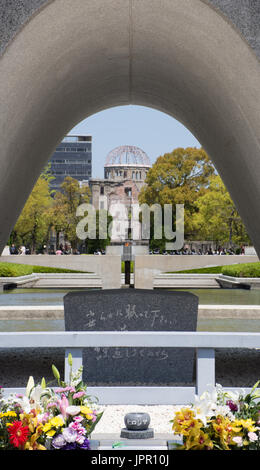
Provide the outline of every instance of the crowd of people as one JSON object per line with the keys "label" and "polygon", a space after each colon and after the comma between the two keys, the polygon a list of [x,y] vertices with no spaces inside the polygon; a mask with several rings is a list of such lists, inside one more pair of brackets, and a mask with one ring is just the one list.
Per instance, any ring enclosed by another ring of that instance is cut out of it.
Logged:
{"label": "crowd of people", "polygon": [[[244,255],[245,253],[245,247],[241,246],[240,248],[235,250],[230,248],[226,249],[227,248],[219,247],[214,250],[211,247],[207,249],[198,248],[197,251],[193,248],[184,247],[183,249],[179,250],[174,250],[168,251],[164,250],[162,251],[158,249],[150,250],[149,254],[177,255],[235,255],[239,254]],[[65,242],[66,245],[60,244],[59,248],[55,250],[53,246],[48,252],[45,245],[44,253],[49,254],[61,255],[76,254],[80,254],[80,251],[76,250],[72,250],[71,246]],[[9,248],[9,250],[11,255],[27,255],[32,253],[29,248],[22,245],[18,248],[13,243]],[[93,255],[104,255],[106,250],[96,250]]]}
{"label": "crowd of people", "polygon": [[187,248],[187,247],[180,250],[173,250],[169,251],[165,250],[161,251],[158,249],[150,250],[149,254],[153,254],[174,255],[236,255],[240,254],[243,255],[245,254],[245,250],[244,246],[241,246],[241,247],[237,249],[219,247],[216,249],[214,251],[211,247],[206,249],[199,248],[197,249],[191,248]]}

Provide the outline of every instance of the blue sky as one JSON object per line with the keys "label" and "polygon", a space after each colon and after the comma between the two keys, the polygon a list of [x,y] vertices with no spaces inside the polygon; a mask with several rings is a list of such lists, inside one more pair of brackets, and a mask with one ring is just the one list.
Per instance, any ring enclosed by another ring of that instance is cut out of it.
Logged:
{"label": "blue sky", "polygon": [[95,114],[81,122],[69,132],[72,135],[92,135],[93,139],[92,158],[93,159],[92,172],[92,177],[103,177],[103,169],[106,157],[109,152],[116,147],[122,145],[135,145],[145,151],[153,164],[157,157],[173,150],[178,147],[200,147],[201,145],[193,135],[180,123],[171,117],[156,110],[146,107],[129,105],[112,108]]}

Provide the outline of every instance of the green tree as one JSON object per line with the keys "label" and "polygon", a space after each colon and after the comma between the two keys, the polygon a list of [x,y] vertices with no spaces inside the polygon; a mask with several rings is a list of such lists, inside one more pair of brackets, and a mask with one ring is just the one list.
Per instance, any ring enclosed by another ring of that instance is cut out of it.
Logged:
{"label": "green tree", "polygon": [[56,239],[56,250],[59,249],[60,243],[60,235],[64,230],[67,224],[66,217],[66,211],[65,213],[66,208],[64,205],[64,198],[63,194],[58,190],[53,198],[52,204],[49,209],[46,216],[48,221],[49,231],[53,228],[55,233]]}
{"label": "green tree", "polygon": [[[109,227],[112,222],[113,218],[104,208],[100,210],[96,211],[96,238],[94,239],[87,238],[85,241],[86,251],[87,253],[92,254],[97,251],[105,250],[106,247],[110,242]],[[104,233],[108,234],[104,239],[103,234]]]}
{"label": "green tree", "polygon": [[55,229],[57,236],[56,244],[58,249],[59,243],[59,235],[62,231],[67,240],[71,243],[72,250],[76,250],[79,242],[76,232],[76,227],[79,220],[76,214],[77,209],[79,205],[89,202],[90,194],[90,189],[86,186],[80,187],[79,181],[69,176],[64,179],[64,181],[61,186],[61,191],[57,191],[54,196],[53,203],[48,213],[49,224]]}
{"label": "green tree", "polygon": [[[139,196],[139,204],[145,203],[149,205],[158,204],[163,207],[164,204],[172,204],[173,208],[173,222],[175,219],[175,208],[176,204],[184,204],[185,216],[185,238],[192,238],[195,234],[195,226],[193,220],[193,216],[197,209],[195,202],[197,198],[204,194],[209,183],[209,178],[216,171],[206,152],[201,148],[178,148],[171,152],[159,157],[148,172],[146,179],[146,185],[142,189]],[[162,249],[166,240],[151,240],[151,246],[156,245]],[[153,239],[153,229],[151,224],[151,238]]]}
{"label": "green tree", "polygon": [[48,235],[48,222],[46,216],[48,210],[52,204],[52,200],[50,194],[48,181],[42,174],[37,181],[30,195],[14,228],[10,238],[13,243],[20,244],[30,247],[32,253],[36,253],[37,249],[42,247],[43,244],[47,243]]}
{"label": "green tree", "polygon": [[229,247],[233,247],[234,244],[239,245],[243,243],[251,243],[245,227],[231,197],[219,175],[215,175],[211,177],[209,186],[205,194],[201,195],[195,203],[198,210],[194,218],[194,222],[197,228],[198,235],[201,239],[214,240],[217,244],[228,243]]}

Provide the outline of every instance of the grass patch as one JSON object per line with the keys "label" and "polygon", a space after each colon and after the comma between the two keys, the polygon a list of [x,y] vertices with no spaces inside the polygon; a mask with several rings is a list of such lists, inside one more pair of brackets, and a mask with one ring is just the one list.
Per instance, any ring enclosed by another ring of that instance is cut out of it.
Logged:
{"label": "grass patch", "polygon": [[[123,260],[121,263],[121,273],[125,273],[125,263]],[[133,273],[134,273],[134,261],[131,261],[130,264],[130,272]]]}
{"label": "grass patch", "polygon": [[3,262],[0,262],[0,277],[18,277],[28,275],[35,273],[86,273],[86,271],[80,271],[60,268],[52,267],[36,266],[23,264]]}
{"label": "grass patch", "polygon": [[33,273],[87,273],[86,271],[82,271],[67,269],[52,267],[37,266],[33,266]]}
{"label": "grass patch", "polygon": [[221,274],[234,277],[251,277],[260,278],[260,262],[255,262],[253,263],[245,263],[223,266],[215,266],[203,268],[192,269],[188,270],[176,271],[167,272],[166,274],[207,274]]}
{"label": "grass patch", "polygon": [[173,271],[165,273],[167,274],[204,274],[202,273],[209,274],[221,274],[221,271],[222,267],[220,266],[214,266],[210,267],[200,268],[194,269],[178,271]]}

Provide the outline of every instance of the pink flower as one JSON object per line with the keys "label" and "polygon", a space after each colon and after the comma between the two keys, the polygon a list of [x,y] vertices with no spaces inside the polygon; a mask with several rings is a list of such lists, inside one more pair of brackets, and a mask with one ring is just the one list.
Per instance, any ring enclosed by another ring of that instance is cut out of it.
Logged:
{"label": "pink flower", "polygon": [[80,398],[85,395],[85,392],[83,391],[79,391],[81,392],[78,392],[73,395],[73,399]]}
{"label": "pink flower", "polygon": [[73,387],[68,386],[63,388],[58,388],[56,389],[56,393],[62,393],[71,392],[71,393],[75,392],[75,388]]}
{"label": "pink flower", "polygon": [[80,423],[84,418],[81,416],[74,416],[73,420],[78,423]]}
{"label": "pink flower", "polygon": [[50,416],[48,412],[47,412],[42,415],[38,415],[38,421],[43,424],[47,423],[49,419],[49,415]]}
{"label": "pink flower", "polygon": [[69,402],[65,395],[62,395],[61,401],[60,399],[59,402],[59,407],[62,415],[64,419],[65,417],[66,419],[66,410],[69,405]]}
{"label": "pink flower", "polygon": [[59,405],[55,402],[52,402],[47,404],[47,408],[57,407]]}

